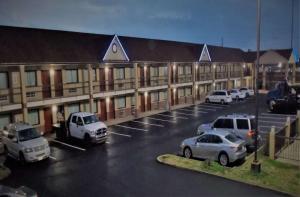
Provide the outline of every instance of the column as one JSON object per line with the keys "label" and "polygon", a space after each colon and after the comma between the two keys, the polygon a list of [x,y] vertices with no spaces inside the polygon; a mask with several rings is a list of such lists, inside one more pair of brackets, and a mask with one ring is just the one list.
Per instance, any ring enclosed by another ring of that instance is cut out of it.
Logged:
{"label": "column", "polygon": [[91,64],[89,64],[88,67],[88,73],[89,89],[89,108],[91,109],[89,109],[92,114],[94,111],[93,107],[94,105],[93,106],[94,101],[93,94],[93,70]]}
{"label": "column", "polygon": [[106,112],[107,116],[107,121],[110,120],[110,102],[111,102],[109,97],[106,97],[105,101],[106,103],[106,110],[107,114]]}
{"label": "column", "polygon": [[215,90],[216,82],[216,64],[213,63],[211,66],[212,66],[212,82],[213,82],[212,86],[212,90]]}
{"label": "column", "polygon": [[227,67],[227,79],[228,77],[227,82],[227,89],[230,89],[234,87],[231,87],[230,82],[231,77],[230,72],[231,68],[230,70],[231,66],[230,64],[227,64],[226,69]]}
{"label": "column", "polygon": [[139,109],[138,111],[139,107],[139,94],[138,90],[139,86],[139,79],[138,64],[136,63],[134,63],[135,79],[135,95],[134,93],[135,97],[135,117],[138,117]]}
{"label": "column", "polygon": [[50,71],[50,84],[51,94],[51,98],[54,98],[55,96],[55,72],[54,68],[50,68],[49,73]]}
{"label": "column", "polygon": [[192,66],[192,80],[193,84],[192,86],[192,90],[193,104],[195,104],[196,98],[196,67],[197,63],[193,63]]}
{"label": "column", "polygon": [[168,74],[167,78],[168,76],[168,82],[167,97],[167,110],[170,111],[171,109],[171,101],[172,97],[171,99],[172,94],[171,85],[171,69],[173,69],[171,63],[168,63],[167,68]]}
{"label": "column", "polygon": [[245,81],[244,83],[245,80],[244,75],[244,71],[246,68],[246,64],[245,63],[241,65],[240,70],[240,79],[241,81],[240,88],[243,87],[247,86],[246,85]]}
{"label": "column", "polygon": [[20,65],[19,67],[20,77],[21,94],[22,113],[23,115],[23,121],[26,122],[28,121],[28,110],[27,105],[26,88],[26,80],[25,71],[25,67],[24,65]]}

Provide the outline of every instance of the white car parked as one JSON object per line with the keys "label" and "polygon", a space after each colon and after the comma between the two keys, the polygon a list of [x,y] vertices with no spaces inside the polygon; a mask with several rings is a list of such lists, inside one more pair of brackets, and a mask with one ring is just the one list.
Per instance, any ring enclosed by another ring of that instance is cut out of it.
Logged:
{"label": "white car parked", "polygon": [[239,91],[245,93],[246,97],[253,96],[254,94],[254,90],[252,89],[248,89],[250,88],[242,87],[244,88],[240,88]]}
{"label": "white car parked", "polygon": [[50,155],[50,150],[48,141],[38,133],[36,129],[27,123],[23,123],[19,122],[20,123],[15,123],[7,125],[4,129],[2,138],[4,146],[4,150],[6,154],[18,160],[23,163],[28,162],[33,162],[42,160],[48,158]]}
{"label": "white car parked", "polygon": [[217,91],[213,91],[210,95],[206,96],[205,102],[210,103],[210,102],[215,103],[228,104],[232,102],[232,98],[230,94],[231,93],[226,90],[215,90]]}
{"label": "white car parked", "polygon": [[239,100],[245,99],[246,97],[246,96],[245,92],[242,92],[237,89],[232,89],[230,92],[232,99]]}
{"label": "white car parked", "polygon": [[99,121],[98,117],[94,114],[86,112],[79,112],[75,113],[71,113],[67,121],[68,135],[75,138],[84,140],[87,143],[98,143],[105,142],[107,138],[107,127],[103,122]]}

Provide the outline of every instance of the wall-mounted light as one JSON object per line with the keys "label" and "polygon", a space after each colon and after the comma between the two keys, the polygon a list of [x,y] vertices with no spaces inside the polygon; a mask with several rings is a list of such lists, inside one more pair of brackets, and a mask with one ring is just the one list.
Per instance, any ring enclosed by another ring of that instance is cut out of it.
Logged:
{"label": "wall-mounted light", "polygon": [[57,113],[57,109],[58,109],[56,105],[53,105],[52,107],[52,111],[53,113]]}
{"label": "wall-mounted light", "polygon": [[176,88],[174,88],[173,91],[174,94],[176,92]]}
{"label": "wall-mounted light", "polygon": [[279,61],[278,67],[281,68],[282,67],[282,63],[280,62]]}
{"label": "wall-mounted light", "polygon": [[144,70],[146,71],[147,70],[147,66],[144,66]]}
{"label": "wall-mounted light", "polygon": [[214,88],[216,85],[215,81],[213,84]]}
{"label": "wall-mounted light", "polygon": [[108,73],[109,69],[107,65],[105,68],[105,72]]}
{"label": "wall-mounted light", "polygon": [[53,76],[54,76],[55,72],[53,68],[50,68],[50,75]]}
{"label": "wall-mounted light", "polygon": [[144,96],[147,97],[148,96],[148,92],[144,92]]}
{"label": "wall-mounted light", "polygon": [[195,66],[196,70],[198,69],[198,64]]}
{"label": "wall-mounted light", "polygon": [[195,88],[198,89],[198,86],[196,84]]}
{"label": "wall-mounted light", "polygon": [[106,99],[106,103],[109,104],[110,100],[110,98],[108,96]]}
{"label": "wall-mounted light", "polygon": [[246,64],[243,64],[243,68],[246,68]]}
{"label": "wall-mounted light", "polygon": [[216,65],[214,63],[213,65],[213,69],[216,69]]}
{"label": "wall-mounted light", "polygon": [[176,64],[173,64],[173,70],[177,69],[176,68]]}

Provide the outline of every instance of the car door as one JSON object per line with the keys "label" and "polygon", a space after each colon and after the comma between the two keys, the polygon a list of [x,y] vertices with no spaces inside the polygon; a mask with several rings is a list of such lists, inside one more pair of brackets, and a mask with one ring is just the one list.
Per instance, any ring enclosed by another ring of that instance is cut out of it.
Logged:
{"label": "car door", "polygon": [[243,139],[246,139],[249,131],[250,129],[249,125],[250,125],[249,119],[247,119],[237,118],[236,121],[236,125],[235,134],[239,137]]}
{"label": "car door", "polygon": [[221,138],[217,135],[211,134],[209,137],[209,143],[207,148],[209,156],[208,158],[212,160],[218,159],[217,158],[219,153],[222,148],[222,144],[223,142]]}
{"label": "car door", "polygon": [[84,137],[85,132],[83,131],[85,131],[84,128],[84,123],[82,117],[78,117],[77,120],[77,128],[78,138],[83,139]]}
{"label": "car door", "polygon": [[215,102],[216,92],[213,92],[209,97],[210,102]]}
{"label": "car door", "polygon": [[207,148],[209,141],[209,135],[207,134],[205,134],[203,135],[197,139],[193,152],[196,157],[201,158],[207,158],[207,153],[208,155]]}
{"label": "car door", "polygon": [[78,138],[78,134],[77,123],[77,116],[75,115],[74,114],[71,118],[69,127],[69,131],[71,136],[74,137]]}

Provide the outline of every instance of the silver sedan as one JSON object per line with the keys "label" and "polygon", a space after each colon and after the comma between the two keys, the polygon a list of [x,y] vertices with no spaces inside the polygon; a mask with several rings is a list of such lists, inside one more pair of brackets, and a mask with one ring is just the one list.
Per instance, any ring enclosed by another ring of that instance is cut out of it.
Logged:
{"label": "silver sedan", "polygon": [[238,138],[234,135],[226,131],[210,131],[212,132],[201,134],[203,135],[185,139],[181,144],[181,149],[183,154],[186,158],[190,158],[194,157],[218,161],[221,165],[226,166],[230,163],[238,160],[242,160],[245,158],[246,154],[245,141]]}

